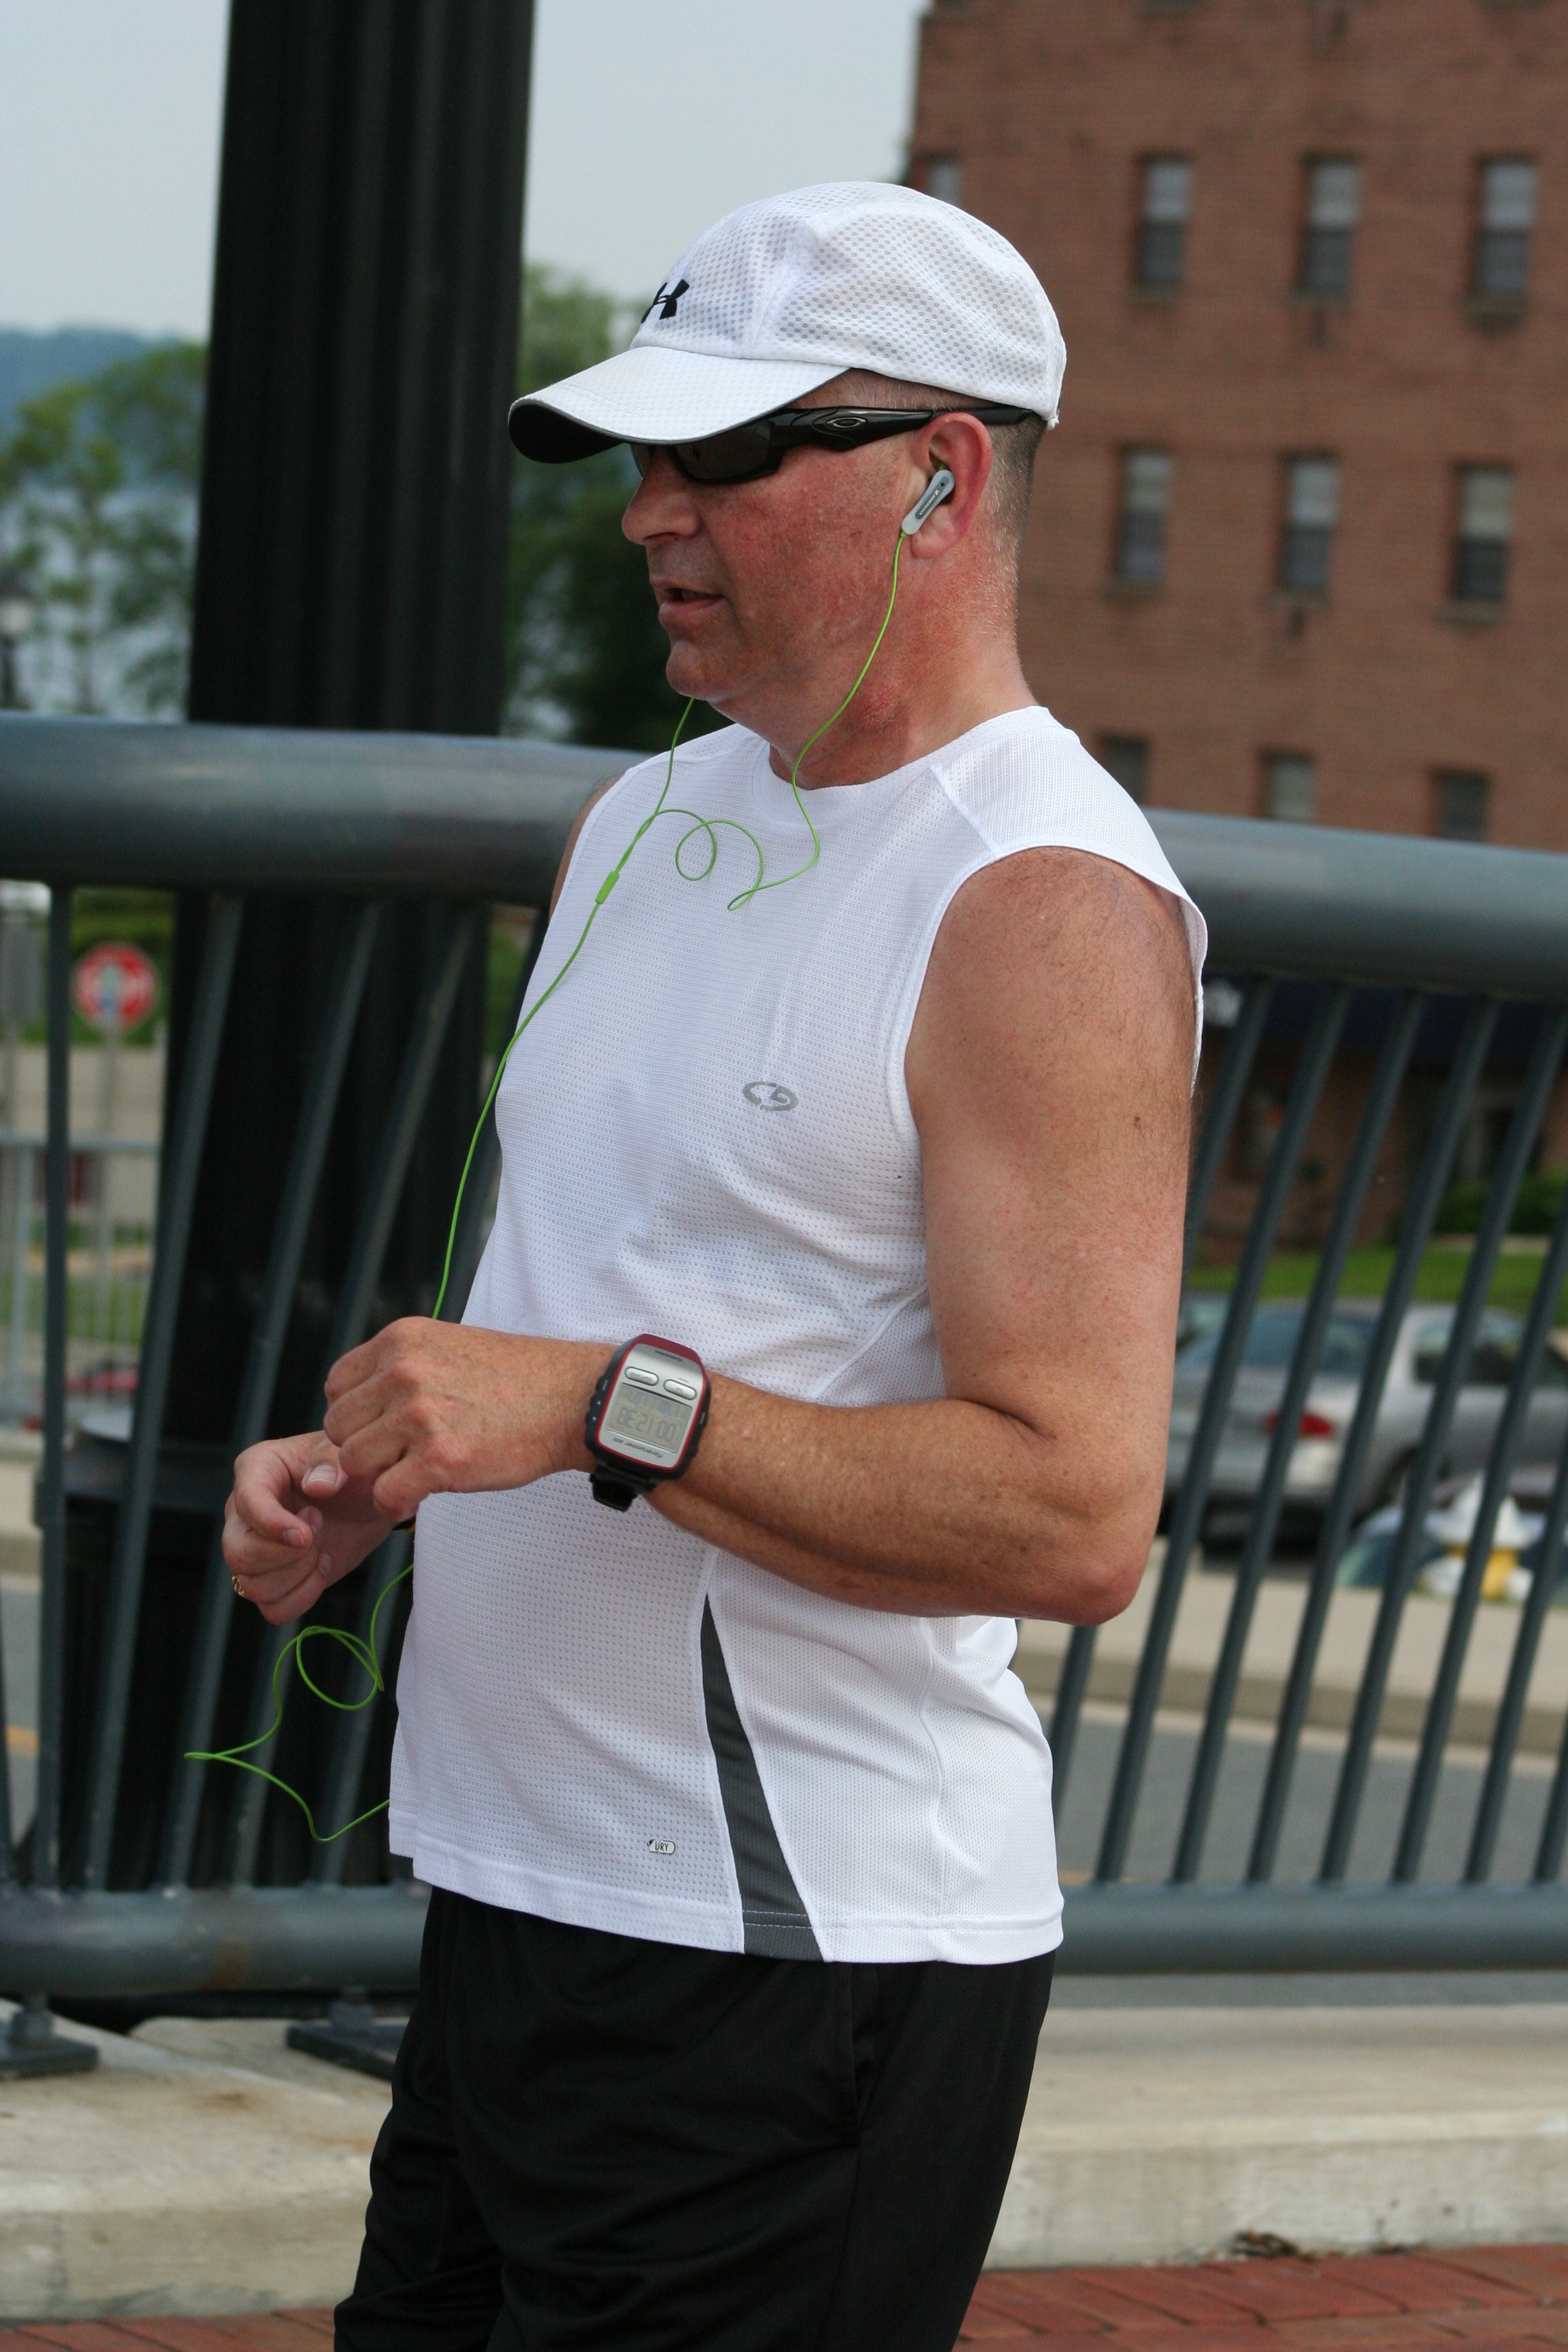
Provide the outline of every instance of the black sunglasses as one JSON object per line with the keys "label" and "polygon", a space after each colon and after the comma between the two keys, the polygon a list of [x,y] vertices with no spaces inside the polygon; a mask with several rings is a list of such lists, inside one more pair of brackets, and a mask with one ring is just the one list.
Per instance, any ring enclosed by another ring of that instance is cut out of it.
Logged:
{"label": "black sunglasses", "polygon": [[789,449],[808,445],[841,452],[915,430],[944,415],[966,414],[987,425],[1021,424],[1032,412],[999,404],[973,403],[936,409],[900,409],[840,406],[784,408],[704,438],[658,445],[633,443],[629,446],[640,476],[646,476],[656,454],[666,450],[682,477],[696,483],[740,483],[776,473]]}

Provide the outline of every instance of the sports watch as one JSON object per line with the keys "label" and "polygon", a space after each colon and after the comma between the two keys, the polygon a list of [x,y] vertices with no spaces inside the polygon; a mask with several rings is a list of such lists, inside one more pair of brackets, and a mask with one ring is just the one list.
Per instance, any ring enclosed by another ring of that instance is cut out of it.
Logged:
{"label": "sports watch", "polygon": [[700,1360],[689,1348],[645,1333],[616,1350],[599,1379],[585,1420],[585,1442],[596,1463],[589,1476],[595,1499],[622,1512],[659,1484],[682,1475],[695,1456],[709,1412],[711,1387]]}

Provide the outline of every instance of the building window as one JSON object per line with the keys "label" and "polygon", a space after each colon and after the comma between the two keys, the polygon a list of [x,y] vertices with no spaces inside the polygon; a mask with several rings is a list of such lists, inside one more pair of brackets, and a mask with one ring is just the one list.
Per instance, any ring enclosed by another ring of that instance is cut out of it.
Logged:
{"label": "building window", "polygon": [[962,203],[963,173],[960,159],[952,153],[929,157],[924,171],[925,192],[932,197],[955,206]]}
{"label": "building window", "polygon": [[1309,161],[1306,176],[1306,199],[1297,289],[1305,296],[1321,299],[1342,299],[1350,294],[1354,237],[1359,217],[1361,168],[1355,160],[1342,158],[1321,158]]}
{"label": "building window", "polygon": [[1505,595],[1513,520],[1513,475],[1508,467],[1470,466],[1459,468],[1457,533],[1452,582],[1453,598],[1458,603],[1500,604]]}
{"label": "building window", "polygon": [[1435,829],[1441,837],[1480,843],[1488,838],[1490,780],[1482,772],[1465,771],[1441,771],[1435,778]]}
{"label": "building window", "polygon": [[1299,457],[1286,460],[1285,512],[1279,555],[1279,585],[1284,591],[1304,594],[1324,594],[1329,585],[1333,540],[1339,514],[1340,469],[1337,459],[1327,457]]}
{"label": "building window", "polygon": [[1481,163],[1477,237],[1472,281],[1472,294],[1484,300],[1521,301],[1528,289],[1531,239],[1535,222],[1537,165],[1531,160],[1494,159]]}
{"label": "building window", "polygon": [[1316,772],[1314,760],[1303,754],[1270,754],[1264,761],[1264,808],[1267,818],[1283,823],[1310,824],[1316,820]]}
{"label": "building window", "polygon": [[1136,803],[1145,804],[1148,795],[1150,760],[1150,747],[1147,738],[1121,735],[1105,735],[1100,740],[1100,762]]}
{"label": "building window", "polygon": [[1125,449],[1121,460],[1121,501],[1116,545],[1116,573],[1123,581],[1156,586],[1164,580],[1166,532],[1173,463],[1169,452],[1146,448]]}
{"label": "building window", "polygon": [[1135,257],[1135,282],[1141,288],[1166,291],[1177,291],[1184,283],[1186,236],[1191,205],[1192,163],[1186,159],[1173,157],[1149,157],[1141,163],[1141,206]]}

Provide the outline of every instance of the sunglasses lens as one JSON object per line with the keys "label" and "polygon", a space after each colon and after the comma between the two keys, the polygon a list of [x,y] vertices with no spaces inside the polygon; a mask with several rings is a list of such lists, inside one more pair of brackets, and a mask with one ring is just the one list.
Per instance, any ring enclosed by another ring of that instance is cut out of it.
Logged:
{"label": "sunglasses lens", "polygon": [[718,483],[752,478],[777,468],[768,421],[764,417],[698,440],[675,445],[673,455],[681,472],[694,481]]}

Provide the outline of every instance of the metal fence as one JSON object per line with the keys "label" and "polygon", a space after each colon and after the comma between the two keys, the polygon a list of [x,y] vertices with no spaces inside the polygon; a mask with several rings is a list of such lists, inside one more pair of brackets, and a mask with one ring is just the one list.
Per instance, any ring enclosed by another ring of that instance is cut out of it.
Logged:
{"label": "metal fence", "polygon": [[[78,1420],[84,1410],[122,1412],[133,1388],[153,1257],[159,1147],[155,1139],[90,1135],[71,1137],[68,1224],[67,1389]],[[42,1416],[45,1310],[45,1135],[0,1129],[0,1422],[37,1425]]]}
{"label": "metal fence", "polygon": [[[1205,1104],[1187,1215],[1190,1255],[1235,1159],[1240,1123],[1264,1059],[1287,1071],[1152,1580],[1141,1650],[1111,1697],[1099,1674],[1110,1633],[1064,1638],[1050,1671],[1048,1727],[1068,1811],[1093,1797],[1092,1856],[1069,1892],[1065,1966],[1096,1970],[1568,1966],[1568,1766],[1563,1697],[1540,1695],[1555,1579],[1544,1567],[1509,1616],[1506,1670],[1480,1708],[1463,1690],[1495,1546],[1568,1266],[1568,1206],[1541,1250],[1455,1585],[1439,1604],[1415,1593],[1430,1507],[1443,1487],[1489,1293],[1568,1045],[1568,858],[1160,813],[1155,829],[1211,924],[1211,970],[1228,980],[1231,1022]],[[486,903],[541,904],[574,813],[616,757],[520,743],[0,719],[0,810],[8,870],[49,885],[48,1121],[44,1143],[42,1564],[36,1817],[19,1845],[0,1780],[0,1987],[67,1997],[412,1985],[423,1898],[405,1880],[351,1886],[329,1847],[290,1885],[258,1885],[263,1791],[247,1780],[231,1790],[218,1864],[196,1868],[197,1826],[208,1780],[184,1751],[210,1746],[238,1625],[210,1496],[183,1709],[156,1763],[168,1798],[139,1884],[110,1885],[116,1830],[142,1784],[127,1727],[136,1646],[153,1601],[145,1574],[177,1291],[247,892],[272,887],[330,894],[341,908],[339,956],[324,1002],[232,1430],[236,1448],[262,1434],[380,906],[395,897],[437,904],[421,1003],[335,1309],[333,1348],[360,1336],[464,958],[476,950]],[[95,1704],[68,1732],[64,1707],[69,1254],[68,1012],[70,889],[97,882],[211,892],[203,964],[166,1146],[131,1430],[114,1479],[113,1539],[100,1585]],[[1506,1045],[1511,1107],[1450,1318],[1342,1723],[1325,1733],[1313,1712],[1322,1649],[1385,1382],[1464,1134]],[[1249,1641],[1279,1587],[1277,1549],[1300,1420],[1396,1117],[1420,1065],[1430,1099],[1356,1399],[1312,1551],[1293,1568],[1293,1644],[1264,1721],[1241,1719]],[[1216,1581],[1201,1556],[1211,1490],[1250,1329],[1326,1093],[1353,1036],[1372,1057],[1235,1560]],[[359,1799],[389,1703],[341,1719],[312,1761],[310,1792],[338,1819]],[[1441,1641],[1390,1766],[1391,1675],[1413,1596],[1441,1612]],[[1224,1600],[1197,1695],[1176,1693],[1172,1641],[1198,1587]],[[1474,1786],[1463,1864],[1433,1880],[1431,1830],[1459,1761]],[[1398,1833],[1375,1883],[1354,1863],[1373,1788],[1384,1810],[1396,1782]],[[1307,1758],[1322,1791],[1311,1867],[1286,1866]],[[1217,1845],[1235,1844],[1234,1757],[1244,1727],[1255,1759],[1242,1860],[1215,1865]],[[1516,1811],[1525,1764],[1533,1832],[1529,1863],[1499,1882],[1501,1827]],[[1542,1563],[1559,1559],[1568,1521],[1568,1448],[1543,1498]],[[357,1579],[359,1623],[404,1559],[395,1538]],[[1139,1829],[1158,1804],[1171,1816],[1170,1853],[1150,1875]],[[70,1777],[81,1793],[82,1836],[62,1870],[62,1790]],[[251,1721],[279,1648],[266,1639],[247,1657]],[[458,1253],[471,1272],[479,1232],[473,1217]]]}

